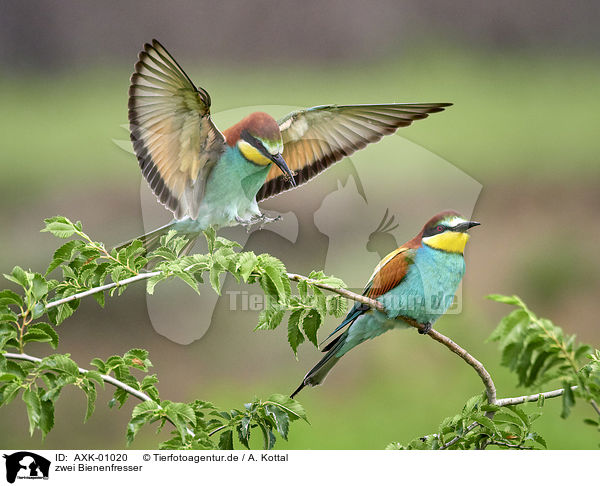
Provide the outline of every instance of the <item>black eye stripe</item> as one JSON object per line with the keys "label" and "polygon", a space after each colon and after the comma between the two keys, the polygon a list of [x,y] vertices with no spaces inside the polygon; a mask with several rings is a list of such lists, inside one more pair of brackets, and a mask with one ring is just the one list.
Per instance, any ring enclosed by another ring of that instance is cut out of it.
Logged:
{"label": "black eye stripe", "polygon": [[270,159],[271,156],[266,149],[260,140],[250,134],[247,130],[243,130],[240,135],[242,139],[260,151],[264,155]]}
{"label": "black eye stripe", "polygon": [[449,226],[442,224],[437,224],[433,226],[426,229],[423,234],[423,237],[427,237],[432,236],[439,234],[440,234],[451,229]]}

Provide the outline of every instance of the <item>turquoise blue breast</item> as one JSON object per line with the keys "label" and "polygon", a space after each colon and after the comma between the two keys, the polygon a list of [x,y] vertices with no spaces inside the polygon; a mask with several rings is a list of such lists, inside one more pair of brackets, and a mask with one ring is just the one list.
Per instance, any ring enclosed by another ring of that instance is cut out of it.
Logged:
{"label": "turquoise blue breast", "polygon": [[220,227],[232,225],[241,220],[248,220],[260,214],[255,198],[258,191],[264,183],[271,165],[262,166],[249,162],[244,158],[236,147],[227,147],[225,151],[211,172],[206,183],[205,192],[199,210],[198,217],[194,220],[187,218],[175,223],[174,228],[183,233],[191,233],[198,232],[212,225]]}
{"label": "turquoise blue breast", "polygon": [[423,323],[428,322],[434,323],[440,316],[444,314],[451,304],[465,271],[464,258],[462,254],[450,253],[434,249],[423,244],[416,251],[414,262],[410,267],[403,281],[396,287],[378,299],[382,301],[386,307],[388,316],[394,318],[400,315],[405,315]]}
{"label": "turquoise blue breast", "polygon": [[414,262],[409,268],[407,274],[400,284],[396,287],[377,299],[385,305],[388,315],[378,311],[370,310],[360,316],[353,322],[345,333],[344,341],[335,356],[340,357],[357,345],[395,328],[404,328],[409,327],[407,323],[395,317],[402,316],[410,317],[422,323],[433,322],[443,315],[451,304],[465,270],[464,257],[460,254],[455,254],[433,249],[424,245],[416,251]]}

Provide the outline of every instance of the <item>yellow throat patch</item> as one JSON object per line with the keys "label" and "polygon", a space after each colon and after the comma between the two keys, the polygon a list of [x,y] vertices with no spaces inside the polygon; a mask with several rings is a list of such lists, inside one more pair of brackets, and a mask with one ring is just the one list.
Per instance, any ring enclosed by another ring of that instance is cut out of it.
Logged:
{"label": "yellow throat patch", "polygon": [[470,236],[466,233],[460,232],[447,231],[443,233],[423,238],[422,242],[430,247],[452,253],[463,253],[466,244]]}
{"label": "yellow throat patch", "polygon": [[238,148],[245,158],[249,160],[258,165],[265,166],[273,162],[263,154],[256,148],[245,141],[241,139],[238,143]]}

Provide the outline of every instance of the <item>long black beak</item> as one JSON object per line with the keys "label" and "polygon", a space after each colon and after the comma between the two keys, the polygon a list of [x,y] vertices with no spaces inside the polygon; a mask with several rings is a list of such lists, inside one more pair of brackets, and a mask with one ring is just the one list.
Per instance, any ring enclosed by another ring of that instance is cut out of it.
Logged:
{"label": "long black beak", "polygon": [[276,154],[278,155],[271,156],[272,161],[277,165],[284,174],[287,180],[289,180],[290,184],[294,187],[296,186],[296,182],[294,178],[294,174],[290,170],[286,163],[281,154]]}
{"label": "long black beak", "polygon": [[473,221],[468,221],[455,226],[452,230],[452,231],[459,232],[465,232],[472,227],[480,225],[481,223]]}

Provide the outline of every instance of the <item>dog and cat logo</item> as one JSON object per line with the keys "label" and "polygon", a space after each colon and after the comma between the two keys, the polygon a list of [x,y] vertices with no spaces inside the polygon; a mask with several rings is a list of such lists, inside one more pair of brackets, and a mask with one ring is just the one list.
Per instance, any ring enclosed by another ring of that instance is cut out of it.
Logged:
{"label": "dog and cat logo", "polygon": [[51,461],[35,453],[25,451],[21,451],[8,455],[4,454],[6,469],[6,479],[10,484],[14,483],[17,478],[22,479],[48,479]]}

